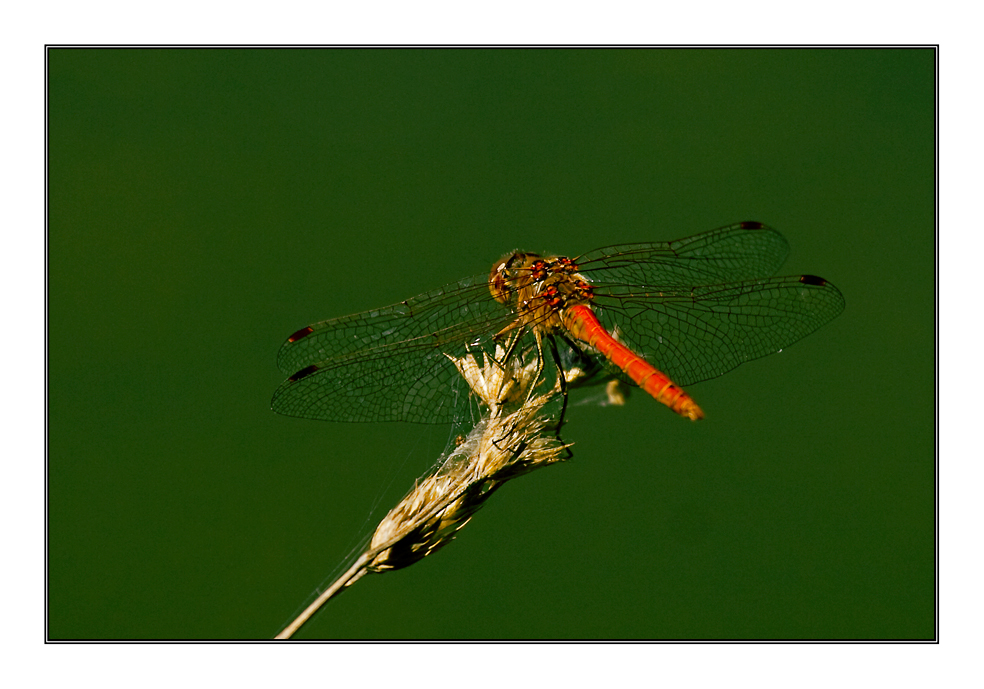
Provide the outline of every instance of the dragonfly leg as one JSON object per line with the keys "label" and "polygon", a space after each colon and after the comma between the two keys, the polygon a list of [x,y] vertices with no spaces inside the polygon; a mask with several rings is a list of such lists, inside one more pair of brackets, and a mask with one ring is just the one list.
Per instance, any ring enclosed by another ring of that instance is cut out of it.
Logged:
{"label": "dragonfly leg", "polygon": [[[558,437],[565,418],[568,401],[568,394],[566,376],[562,365],[560,356],[555,339],[549,336],[549,345],[557,370],[557,382],[560,394],[562,398],[562,405],[556,428]],[[542,351],[541,353],[541,368],[542,366]]]}
{"label": "dragonfly leg", "polygon": [[[539,330],[533,330],[536,346],[536,362],[535,371],[527,390],[526,398],[523,405],[529,404],[535,395],[536,388],[539,383],[545,367],[545,360],[543,354],[543,336]],[[523,363],[521,359],[518,364],[522,367]]]}
{"label": "dragonfly leg", "polygon": [[[557,369],[557,379],[553,389],[562,396],[562,408],[555,427],[555,434],[558,439],[565,415],[568,401],[567,384],[554,337],[548,336],[550,350]],[[535,372],[529,384],[523,405],[531,404],[536,394],[536,389],[541,381],[541,377],[545,369],[545,358],[543,348],[543,334],[536,328],[533,332],[536,344],[536,363]],[[521,360],[518,365],[524,365]],[[505,362],[508,357],[503,357]]]}
{"label": "dragonfly leg", "polygon": [[[499,333],[494,340],[497,344],[497,356],[492,356],[491,359],[500,369],[505,370],[508,361],[514,354],[520,339],[525,332],[523,328],[512,330],[511,334],[507,335],[502,343],[499,342],[499,335],[502,335],[505,331]],[[500,347],[504,353],[498,355]]]}

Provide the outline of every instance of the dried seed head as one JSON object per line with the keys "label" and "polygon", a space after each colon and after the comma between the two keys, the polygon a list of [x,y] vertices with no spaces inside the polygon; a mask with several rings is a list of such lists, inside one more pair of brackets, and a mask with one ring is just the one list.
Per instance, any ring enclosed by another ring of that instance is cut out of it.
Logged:
{"label": "dried seed head", "polygon": [[383,571],[407,566],[446,545],[484,503],[506,481],[545,465],[566,459],[566,445],[555,436],[552,423],[544,408],[558,393],[557,387],[544,395],[530,396],[530,390],[537,380],[536,362],[521,366],[515,358],[506,358],[505,351],[498,347],[494,361],[486,356],[481,367],[472,355],[452,359],[473,391],[488,406],[489,412],[446,458],[434,473],[424,478],[380,523],[369,545],[369,552],[382,548],[368,564],[369,571]]}

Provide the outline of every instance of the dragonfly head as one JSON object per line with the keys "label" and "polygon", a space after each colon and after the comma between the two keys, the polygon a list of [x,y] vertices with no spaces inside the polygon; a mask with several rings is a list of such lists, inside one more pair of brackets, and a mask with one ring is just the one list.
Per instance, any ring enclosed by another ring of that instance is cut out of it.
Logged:
{"label": "dragonfly head", "polygon": [[531,281],[530,274],[530,266],[541,258],[537,254],[522,252],[517,252],[497,262],[491,270],[489,280],[489,288],[492,296],[498,303],[507,304],[513,300],[517,292]]}

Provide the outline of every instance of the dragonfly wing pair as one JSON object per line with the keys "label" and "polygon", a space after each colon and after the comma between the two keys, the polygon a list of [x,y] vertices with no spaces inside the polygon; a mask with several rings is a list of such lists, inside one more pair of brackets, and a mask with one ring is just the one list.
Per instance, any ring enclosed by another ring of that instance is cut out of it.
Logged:
{"label": "dragonfly wing pair", "polygon": [[[547,300],[533,306],[540,272],[561,286],[568,275],[588,283],[571,288],[583,305],[593,310],[605,331],[681,386],[720,376],[745,362],[782,350],[837,316],[844,308],[844,298],[833,285],[815,276],[774,277],[788,254],[788,242],[776,231],[760,223],[745,222],[673,242],[620,245],[604,248],[571,260],[558,257],[541,261],[533,254],[516,254],[525,276],[516,303],[505,303],[510,284],[490,286],[489,276],[476,276],[385,308],[314,324],[295,333],[281,348],[277,363],[288,378],[273,395],[273,410],[287,415],[338,421],[403,421],[441,423],[452,421],[459,401],[452,393],[460,375],[445,354],[458,357],[516,328],[545,335],[564,334],[570,318],[550,316]],[[586,358],[602,356],[600,349],[614,350],[610,345],[597,348],[580,343]],[[608,362],[608,372],[627,378],[623,364]],[[558,310],[571,314],[573,309],[555,297]],[[595,328],[591,336],[596,343],[603,342]]]}

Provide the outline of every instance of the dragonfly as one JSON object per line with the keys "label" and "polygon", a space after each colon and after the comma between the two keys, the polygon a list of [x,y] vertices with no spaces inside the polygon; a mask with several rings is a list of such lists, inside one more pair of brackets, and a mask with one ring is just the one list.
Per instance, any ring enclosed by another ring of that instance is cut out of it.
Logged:
{"label": "dragonfly", "polygon": [[[759,222],[742,222],[675,241],[610,246],[575,257],[547,256],[519,251],[495,263],[490,273],[473,276],[387,307],[315,323],[293,333],[278,351],[277,365],[288,377],[273,394],[272,410],[288,416],[343,422],[407,421],[421,423],[453,423],[460,400],[451,393],[459,373],[454,361],[484,346],[504,342],[532,342],[542,358],[543,342],[550,342],[561,377],[573,362],[595,362],[605,375],[633,383],[679,415],[696,421],[705,415],[683,387],[718,377],[746,362],[778,352],[820,328],[844,311],[845,298],[832,283],[813,275],[775,277],[790,249],[781,233]],[[566,356],[557,356],[557,341],[565,348]]]}

